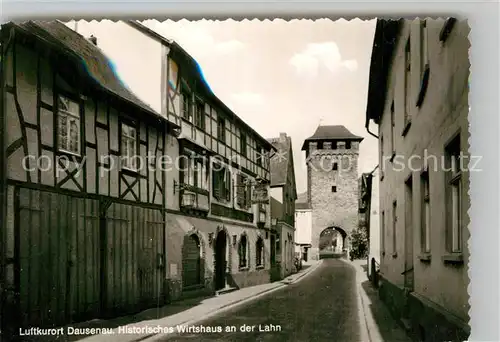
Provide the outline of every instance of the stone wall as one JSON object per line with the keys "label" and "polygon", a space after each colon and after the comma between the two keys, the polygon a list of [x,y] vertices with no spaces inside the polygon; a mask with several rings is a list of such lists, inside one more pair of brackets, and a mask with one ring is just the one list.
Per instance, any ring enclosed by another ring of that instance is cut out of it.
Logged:
{"label": "stone wall", "polygon": [[[358,225],[359,192],[358,179],[358,164],[359,142],[352,142],[351,149],[340,148],[336,149],[317,149],[316,143],[310,141],[307,165],[309,179],[308,188],[312,209],[312,238],[311,259],[317,259],[320,233],[326,228],[334,226],[343,230],[348,236]],[[333,163],[337,163],[338,167],[337,171],[332,170]],[[336,192],[331,189],[334,185]],[[333,175],[336,171],[337,176]]]}

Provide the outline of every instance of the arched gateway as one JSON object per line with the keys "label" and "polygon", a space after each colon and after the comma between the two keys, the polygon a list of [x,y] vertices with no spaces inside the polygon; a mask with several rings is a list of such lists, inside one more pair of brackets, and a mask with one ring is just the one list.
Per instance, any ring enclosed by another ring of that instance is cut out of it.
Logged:
{"label": "arched gateway", "polygon": [[302,150],[306,152],[307,181],[307,201],[311,210],[311,246],[310,253],[311,259],[317,259],[325,254],[329,250],[331,255],[339,251],[346,253],[349,248],[348,243],[350,234],[357,228],[359,221],[359,185],[358,168],[359,146],[363,138],[353,134],[343,126],[339,125],[318,126],[313,135],[304,141]]}
{"label": "arched gateway", "polygon": [[328,227],[320,233],[318,246],[319,250],[319,259],[330,258],[347,256],[347,234],[342,228],[338,227]]}

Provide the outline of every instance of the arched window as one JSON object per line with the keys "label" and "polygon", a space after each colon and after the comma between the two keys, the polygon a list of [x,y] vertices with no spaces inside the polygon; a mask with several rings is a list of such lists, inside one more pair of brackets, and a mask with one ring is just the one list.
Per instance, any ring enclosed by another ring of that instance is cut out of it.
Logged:
{"label": "arched window", "polygon": [[248,253],[248,244],[246,235],[243,234],[241,237],[238,248],[239,262],[239,267],[242,268],[248,267],[248,257],[247,259]]}
{"label": "arched window", "polygon": [[184,288],[196,285],[200,285],[202,282],[202,268],[201,251],[200,240],[196,234],[192,234],[185,237],[183,246],[182,251],[183,257],[182,274],[183,286]]}
{"label": "arched window", "polygon": [[264,264],[264,243],[261,237],[260,236],[257,240],[256,245],[256,266],[263,266]]}

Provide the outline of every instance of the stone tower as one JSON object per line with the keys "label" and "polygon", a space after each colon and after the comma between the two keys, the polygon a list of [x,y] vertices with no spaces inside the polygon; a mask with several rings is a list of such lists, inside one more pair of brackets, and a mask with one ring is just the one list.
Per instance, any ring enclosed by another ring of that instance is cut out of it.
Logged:
{"label": "stone tower", "polygon": [[340,233],[341,237],[336,239],[330,248],[340,248],[341,252],[347,252],[351,232],[357,227],[358,219],[359,196],[358,169],[359,145],[363,138],[353,134],[343,126],[336,125],[334,126],[319,126],[314,134],[304,141],[302,148],[306,153],[307,175],[307,197],[312,210],[312,234],[310,255],[314,259],[319,258],[320,246],[320,236],[327,234],[336,234]]}

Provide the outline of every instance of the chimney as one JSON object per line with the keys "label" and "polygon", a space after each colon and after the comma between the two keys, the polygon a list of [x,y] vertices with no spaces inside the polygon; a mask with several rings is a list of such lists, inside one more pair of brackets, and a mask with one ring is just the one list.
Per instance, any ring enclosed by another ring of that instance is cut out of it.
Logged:
{"label": "chimney", "polygon": [[93,44],[97,46],[97,38],[93,35],[92,34],[89,38],[88,37],[89,41],[93,43]]}

